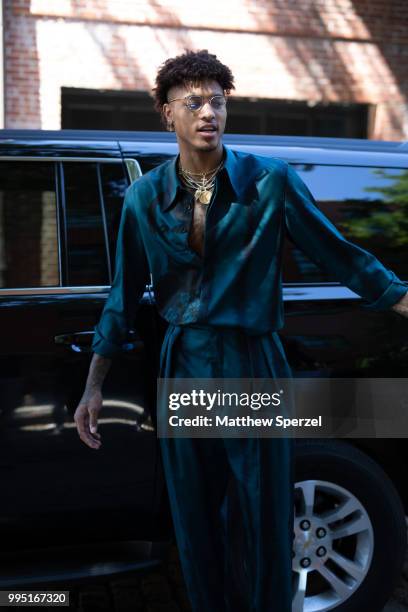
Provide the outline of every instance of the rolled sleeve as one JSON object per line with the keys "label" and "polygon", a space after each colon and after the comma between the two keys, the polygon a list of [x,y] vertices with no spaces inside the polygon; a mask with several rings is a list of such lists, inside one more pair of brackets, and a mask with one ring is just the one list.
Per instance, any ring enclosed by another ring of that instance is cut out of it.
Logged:
{"label": "rolled sleeve", "polygon": [[361,305],[370,310],[385,310],[394,305],[408,290],[408,284],[400,280],[392,270],[387,269],[374,255],[346,239],[320,210],[308,188],[292,167],[288,163],[285,192],[285,218],[286,230],[293,242],[317,265],[360,296],[367,302]]}
{"label": "rolled sleeve", "polygon": [[105,338],[102,330],[101,330],[98,325],[94,327],[94,337],[92,345],[92,350],[96,353],[105,357],[112,358],[119,353],[122,352],[122,344],[117,344],[112,342]]}
{"label": "rolled sleeve", "polygon": [[115,257],[115,272],[110,292],[98,323],[94,329],[94,337],[92,345],[92,351],[103,356],[112,358],[123,351],[129,331],[132,327],[139,303],[149,279],[149,268],[142,238],[135,211],[138,201],[135,195],[133,183],[128,189],[125,196],[118,233]]}
{"label": "rolled sleeve", "polygon": [[388,270],[391,276],[390,283],[383,293],[375,301],[368,304],[364,304],[363,307],[367,309],[378,310],[382,310],[391,308],[394,305],[408,292],[408,283],[401,281],[392,270]]}

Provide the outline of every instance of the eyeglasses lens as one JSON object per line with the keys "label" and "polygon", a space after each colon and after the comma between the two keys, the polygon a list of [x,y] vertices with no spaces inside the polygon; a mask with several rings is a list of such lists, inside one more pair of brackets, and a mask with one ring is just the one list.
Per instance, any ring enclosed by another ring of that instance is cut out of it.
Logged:
{"label": "eyeglasses lens", "polygon": [[[187,101],[187,105],[190,110],[195,111],[199,110],[204,104],[204,100],[202,96],[190,96]],[[216,110],[221,110],[225,106],[226,102],[224,96],[214,96],[208,100],[212,107]]]}
{"label": "eyeglasses lens", "polygon": [[190,96],[187,101],[187,105],[191,111],[199,110],[203,104],[203,100],[201,96]]}
{"label": "eyeglasses lens", "polygon": [[222,96],[216,96],[211,99],[211,104],[214,109],[219,110],[223,108],[225,106],[226,102],[225,98]]}

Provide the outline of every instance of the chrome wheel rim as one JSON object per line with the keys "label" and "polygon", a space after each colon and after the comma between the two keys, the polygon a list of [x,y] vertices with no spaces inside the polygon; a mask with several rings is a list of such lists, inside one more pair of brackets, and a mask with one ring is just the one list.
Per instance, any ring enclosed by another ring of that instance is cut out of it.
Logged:
{"label": "chrome wheel rim", "polygon": [[293,593],[292,612],[325,612],[337,607],[357,591],[367,574],[371,564],[374,546],[374,537],[373,528],[368,513],[356,496],[346,489],[331,482],[319,480],[308,480],[295,483],[295,508],[292,559]]}

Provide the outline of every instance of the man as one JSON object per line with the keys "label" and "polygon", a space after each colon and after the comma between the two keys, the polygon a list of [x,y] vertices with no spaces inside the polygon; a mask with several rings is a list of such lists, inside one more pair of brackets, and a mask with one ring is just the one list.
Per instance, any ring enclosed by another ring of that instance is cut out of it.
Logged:
{"label": "man", "polygon": [[[408,316],[408,287],[371,254],[346,240],[319,210],[307,188],[290,166],[281,160],[233,152],[221,144],[226,121],[226,97],[234,87],[232,72],[208,51],[187,52],[164,63],[157,75],[155,93],[156,106],[169,129],[176,133],[180,154],[173,160],[163,163],[132,184],[126,194],[119,231],[114,282],[95,334],[92,359],[86,389],[74,416],[80,437],[90,448],[99,449],[102,441],[96,430],[98,413],[102,405],[101,386],[113,357],[119,352],[134,319],[137,306],[151,271],[158,309],[169,324],[161,351],[160,376],[191,378],[289,378],[291,374],[277,331],[283,324],[280,263],[285,232],[310,258],[368,301],[364,308],[393,309]],[[232,612],[232,605],[224,586],[227,547],[221,509],[230,473],[236,483],[249,550],[248,571],[251,612],[291,612],[292,603],[291,582],[291,558],[293,519],[293,454],[291,438],[204,439],[160,438],[160,442],[175,531],[186,585],[194,612]]]}

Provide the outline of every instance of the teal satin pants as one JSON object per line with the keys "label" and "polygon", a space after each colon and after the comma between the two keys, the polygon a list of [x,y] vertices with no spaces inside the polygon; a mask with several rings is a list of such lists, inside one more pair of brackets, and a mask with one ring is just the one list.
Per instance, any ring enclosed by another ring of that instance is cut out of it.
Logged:
{"label": "teal satin pants", "polygon": [[[160,438],[163,464],[177,543],[184,577],[193,612],[241,612],[228,589],[228,551],[233,544],[228,539],[225,517],[225,496],[229,480],[233,478],[239,500],[242,525],[247,543],[247,584],[242,585],[247,591],[250,604],[242,607],[242,612],[291,612],[292,605],[293,479],[293,438]],[[197,324],[190,326],[169,326],[162,346],[160,377],[207,378],[290,378],[291,374],[280,340],[276,332],[250,337],[238,328],[216,328]]]}

